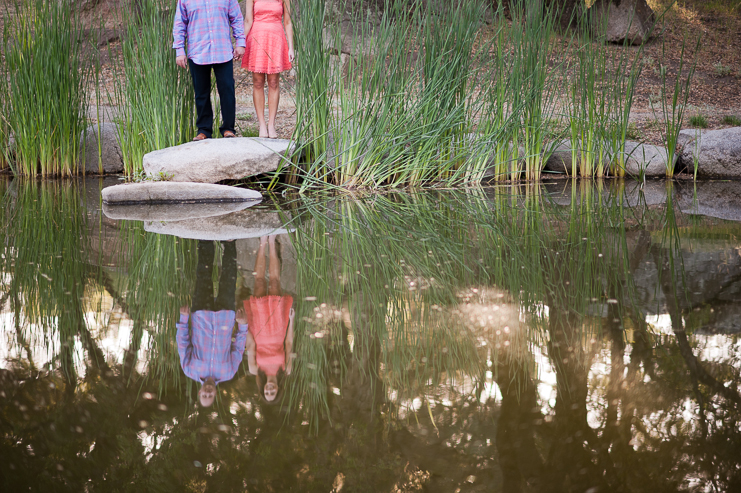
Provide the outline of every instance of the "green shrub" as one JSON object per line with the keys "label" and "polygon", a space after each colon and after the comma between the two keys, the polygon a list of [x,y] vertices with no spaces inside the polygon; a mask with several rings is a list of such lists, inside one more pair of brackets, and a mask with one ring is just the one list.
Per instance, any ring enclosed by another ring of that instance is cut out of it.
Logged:
{"label": "green shrub", "polygon": [[701,128],[703,129],[708,128],[708,123],[707,119],[704,115],[698,114],[699,115],[695,115],[690,118],[690,125],[697,128]]}
{"label": "green shrub", "polygon": [[722,122],[723,124],[733,126],[741,126],[741,118],[735,115],[727,115],[723,117]]}

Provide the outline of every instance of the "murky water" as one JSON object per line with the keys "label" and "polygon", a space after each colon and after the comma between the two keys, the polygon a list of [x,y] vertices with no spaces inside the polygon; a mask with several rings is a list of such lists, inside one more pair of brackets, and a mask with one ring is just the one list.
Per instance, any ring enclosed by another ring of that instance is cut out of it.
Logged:
{"label": "murky water", "polygon": [[[581,183],[564,182],[466,192],[395,193],[361,198],[313,198],[273,201],[229,213],[233,206],[101,210],[98,180],[67,182],[1,182],[0,407],[2,491],[533,491],[741,491],[741,343],[741,225],[736,198],[741,184]],[[124,214],[141,220],[110,219]]]}

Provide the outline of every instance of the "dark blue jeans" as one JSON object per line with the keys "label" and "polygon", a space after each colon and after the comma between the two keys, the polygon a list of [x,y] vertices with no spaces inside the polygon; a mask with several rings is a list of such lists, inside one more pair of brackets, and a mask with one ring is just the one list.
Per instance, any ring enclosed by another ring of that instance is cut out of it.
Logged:
{"label": "dark blue jeans", "polygon": [[214,297],[213,273],[215,252],[215,245],[213,241],[207,240],[199,240],[197,244],[198,259],[197,264],[195,286],[192,302],[191,311],[207,310],[211,311],[230,310],[235,311],[236,278],[237,274],[236,251],[236,242],[223,242],[224,248],[218,287],[218,296]]}
{"label": "dark blue jeans", "polygon": [[197,120],[196,124],[199,132],[211,138],[213,130],[213,110],[210,97],[211,91],[211,70],[215,75],[217,88],[220,100],[222,124],[219,130],[222,135],[228,130],[234,132],[235,128],[236,109],[235,86],[232,61],[216,64],[198,65],[189,59],[189,65],[195,93],[195,102],[197,114]]}

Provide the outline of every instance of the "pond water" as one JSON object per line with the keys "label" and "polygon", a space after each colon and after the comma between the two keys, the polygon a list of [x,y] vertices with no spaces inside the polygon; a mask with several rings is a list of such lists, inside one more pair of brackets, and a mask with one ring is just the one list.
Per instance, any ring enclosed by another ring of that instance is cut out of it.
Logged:
{"label": "pond water", "polygon": [[[741,342],[741,223],[731,220],[741,183],[575,182],[565,181],[467,191],[444,191],[270,200],[229,214],[230,206],[102,210],[100,188],[111,183],[89,179],[73,181],[2,181],[0,212],[0,407],[2,491],[344,491],[349,492],[454,491],[741,491]],[[212,406],[202,407],[199,380],[210,374],[218,379]],[[255,335],[234,321],[247,306]],[[141,220],[110,219],[127,215]]]}

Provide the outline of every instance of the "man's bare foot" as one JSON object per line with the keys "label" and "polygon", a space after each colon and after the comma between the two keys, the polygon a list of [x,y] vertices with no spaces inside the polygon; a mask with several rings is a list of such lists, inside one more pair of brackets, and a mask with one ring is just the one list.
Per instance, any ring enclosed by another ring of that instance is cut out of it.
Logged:
{"label": "man's bare foot", "polygon": [[268,130],[268,132],[269,138],[273,139],[277,139],[278,137],[278,135],[277,130],[276,130],[274,125],[269,125]]}
{"label": "man's bare foot", "polygon": [[260,124],[259,131],[259,138],[269,138],[269,134],[267,126],[261,125]]}

